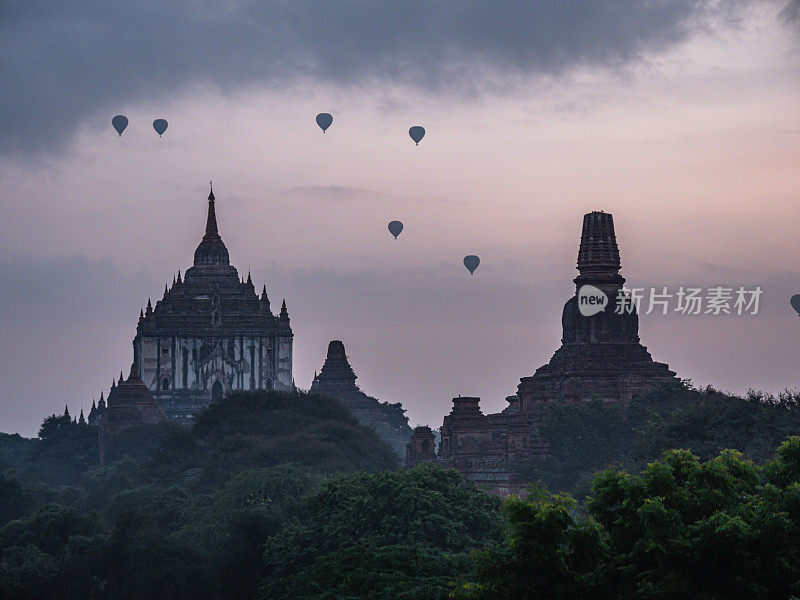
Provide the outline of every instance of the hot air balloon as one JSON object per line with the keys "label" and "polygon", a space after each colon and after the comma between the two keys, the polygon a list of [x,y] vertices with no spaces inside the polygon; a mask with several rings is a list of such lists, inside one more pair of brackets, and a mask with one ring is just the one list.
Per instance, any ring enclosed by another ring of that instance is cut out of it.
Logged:
{"label": "hot air balloon", "polygon": [[393,220],[388,225],[389,232],[394,236],[395,240],[399,236],[403,229],[403,223],[397,220]]}
{"label": "hot air balloon", "polygon": [[129,122],[127,118],[123,115],[117,115],[112,118],[112,124],[115,129],[118,133],[120,137],[126,128]]}
{"label": "hot air balloon", "polygon": [[469,271],[472,276],[480,264],[480,260],[478,256],[474,255],[468,255],[464,257],[463,262],[465,266]]}
{"label": "hot air balloon", "polygon": [[409,134],[413,141],[418,145],[420,141],[421,141],[425,134],[425,129],[420,126],[412,126],[409,130]]}
{"label": "hot air balloon", "polygon": [[160,118],[153,121],[153,127],[160,137],[166,130],[168,126],[168,122],[164,119]]}
{"label": "hot air balloon", "polygon": [[791,297],[790,302],[791,306],[800,314],[800,294],[796,294]]}
{"label": "hot air balloon", "polygon": [[328,113],[319,113],[316,117],[316,122],[325,134],[327,128],[329,128],[333,121],[332,115]]}

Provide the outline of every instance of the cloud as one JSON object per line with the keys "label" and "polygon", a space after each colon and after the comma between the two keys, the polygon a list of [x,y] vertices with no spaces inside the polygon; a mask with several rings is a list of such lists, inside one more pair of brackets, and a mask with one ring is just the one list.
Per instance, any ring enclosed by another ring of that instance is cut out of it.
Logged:
{"label": "cloud", "polygon": [[790,0],[790,1],[781,12],[779,16],[787,25],[794,25],[800,22],[800,0]]}
{"label": "cloud", "polygon": [[192,84],[207,84],[232,92],[249,84],[292,85],[308,81],[346,85],[401,84],[432,92],[455,91],[474,93],[490,85],[538,75],[557,75],[579,66],[616,69],[685,40],[705,18],[729,9],[730,4],[704,0],[614,1],[564,0],[490,2],[474,0],[311,1],[233,2],[188,1],[167,3],[150,1],[120,2],[81,1],[62,3],[11,0],[0,6],[0,80],[0,103],[4,124],[0,137],[0,155],[60,151],[83,120],[105,118],[140,101],[167,102],[172,95]]}

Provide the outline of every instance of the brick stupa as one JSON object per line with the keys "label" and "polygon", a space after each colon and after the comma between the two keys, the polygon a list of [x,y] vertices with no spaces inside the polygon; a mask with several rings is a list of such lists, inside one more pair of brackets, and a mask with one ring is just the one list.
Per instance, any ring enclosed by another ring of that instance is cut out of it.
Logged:
{"label": "brick stupa", "polygon": [[[562,344],[547,364],[537,369],[532,376],[522,378],[518,388],[519,408],[523,411],[535,410],[541,402],[557,400],[568,401],[583,401],[595,398],[627,401],[635,393],[657,384],[675,379],[675,373],[664,363],[655,362],[646,348],[640,343],[638,316],[635,305],[630,312],[617,312],[618,300],[626,279],[619,273],[621,265],[612,214],[592,211],[584,216],[577,266],[580,274],[575,280],[576,294],[566,302],[562,315]],[[603,311],[591,316],[583,316],[578,309],[578,292],[583,285],[591,285],[603,291],[609,300]]]}
{"label": "brick stupa", "polygon": [[356,384],[357,377],[348,360],[343,342],[339,340],[331,340],[329,344],[326,359],[320,372],[314,379],[309,392],[333,398],[350,410],[359,422],[374,430],[401,457],[405,457],[405,446],[412,431],[400,406],[383,403],[361,391]]}
{"label": "brick stupa", "polygon": [[129,378],[124,380],[121,373],[118,384],[113,387],[108,397],[107,406],[99,420],[99,443],[101,458],[104,456],[109,440],[125,429],[141,425],[154,424],[166,422],[168,418],[164,410],[158,405],[146,385],[140,377],[137,365],[134,361],[131,367]]}

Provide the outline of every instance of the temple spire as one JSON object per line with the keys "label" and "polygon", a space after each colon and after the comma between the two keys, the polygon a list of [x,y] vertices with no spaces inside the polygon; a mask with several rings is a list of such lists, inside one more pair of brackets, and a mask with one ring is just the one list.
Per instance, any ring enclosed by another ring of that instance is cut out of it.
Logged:
{"label": "temple spire", "polygon": [[209,238],[218,238],[219,236],[215,210],[215,197],[213,191],[213,187],[212,185],[208,198],[209,204],[205,237]]}
{"label": "temple spire", "polygon": [[613,218],[611,214],[600,211],[595,211],[585,215],[584,219],[577,264],[580,275],[574,281],[578,287],[588,284],[608,286],[609,290],[619,288],[626,281],[619,273],[621,267],[620,256],[614,229]]}
{"label": "temple spire", "polygon": [[312,392],[337,390],[338,391],[357,391],[355,382],[357,378],[347,358],[343,342],[339,340],[332,340],[329,344],[326,358],[321,371],[315,375],[311,388]]}
{"label": "temple spire", "polygon": [[620,257],[614,230],[613,216],[609,213],[595,211],[585,215],[578,258],[578,268],[582,274],[589,272],[607,272],[616,273],[620,268]]}

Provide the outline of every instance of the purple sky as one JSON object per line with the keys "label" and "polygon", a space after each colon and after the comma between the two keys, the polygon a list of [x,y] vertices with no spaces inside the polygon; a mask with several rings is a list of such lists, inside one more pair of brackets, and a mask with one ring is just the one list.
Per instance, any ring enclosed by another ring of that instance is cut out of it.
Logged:
{"label": "purple sky", "polygon": [[[240,273],[251,271],[258,289],[265,281],[273,304],[286,297],[295,335],[295,380],[307,389],[331,339],[343,340],[364,392],[405,406],[412,422],[439,426],[455,395],[481,395],[484,411],[500,410],[518,382],[548,360],[560,343],[560,310],[571,293],[583,213],[602,209],[614,214],[624,274],[632,286],[756,286],[764,288],[759,316],[642,315],[641,336],[656,360],[667,362],[683,378],[737,392],[753,388],[775,391],[800,386],[800,321],[787,302],[800,287],[800,2],[795,2],[523,3],[436,3],[400,1],[369,4],[296,2],[272,9],[244,3],[212,4],[189,17],[144,1],[112,15],[101,3],[82,2],[66,13],[25,2],[0,8],[0,281],[0,430],[34,434],[45,414],[88,406],[129,363],[139,308],[159,296],[178,269],[186,270],[203,232],[208,181],[213,178],[221,234]],[[313,121],[321,110],[334,114],[334,123],[324,136]],[[125,113],[131,124],[120,139],[110,126],[110,118]],[[473,252],[483,261],[471,278],[460,260]],[[385,228],[391,219],[403,220],[406,229],[396,242]],[[416,123],[428,133],[417,148],[406,133]],[[149,124],[159,116],[170,121],[162,140]]]}

